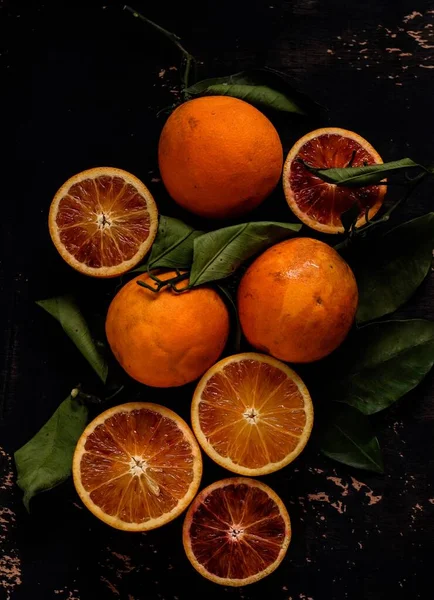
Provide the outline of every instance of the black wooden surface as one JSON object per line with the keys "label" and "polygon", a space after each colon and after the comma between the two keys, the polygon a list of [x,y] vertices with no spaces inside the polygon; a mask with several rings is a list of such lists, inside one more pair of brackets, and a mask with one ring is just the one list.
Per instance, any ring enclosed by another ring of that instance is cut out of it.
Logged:
{"label": "black wooden surface", "polygon": [[[152,189],[162,212],[195,221],[174,207],[158,180],[155,146],[165,117],[156,118],[156,111],[172,103],[178,80],[179,55],[169,42],[123,11],[117,2],[0,2],[3,151],[0,225],[2,229],[0,350],[1,440],[0,527],[0,599],[65,599],[186,600],[195,592],[206,598],[295,600],[431,598],[433,542],[434,392],[432,375],[411,394],[374,420],[385,455],[386,476],[373,475],[334,464],[320,455],[314,443],[288,468],[264,479],[283,497],[293,521],[293,540],[284,563],[273,576],[243,589],[224,589],[207,582],[194,572],[184,555],[181,540],[182,518],[159,530],[145,534],[125,534],[103,525],[82,507],[70,482],[33,499],[30,517],[22,505],[12,463],[12,453],[34,434],[79,381],[96,386],[86,364],[55,323],[33,304],[36,299],[73,290],[84,304],[102,313],[118,282],[101,283],[79,277],[61,261],[50,241],[46,225],[49,204],[57,188],[71,175],[91,166],[112,165],[134,172]],[[286,71],[298,79],[301,87],[329,109],[328,124],[356,130],[372,142],[386,161],[408,156],[425,161],[433,159],[434,0],[378,0],[208,1],[194,8],[190,2],[135,2],[136,9],[182,36],[186,46],[202,61],[201,76],[223,75],[249,67],[266,65]],[[187,418],[192,386],[168,393],[136,387],[132,398],[165,403]],[[401,314],[434,318],[434,279],[431,275]],[[286,152],[299,135],[321,124],[283,117],[275,118]],[[292,220],[280,190],[254,215],[273,220]],[[432,209],[432,188],[428,183],[414,197],[402,217],[413,217]],[[230,475],[205,459],[204,485]]]}

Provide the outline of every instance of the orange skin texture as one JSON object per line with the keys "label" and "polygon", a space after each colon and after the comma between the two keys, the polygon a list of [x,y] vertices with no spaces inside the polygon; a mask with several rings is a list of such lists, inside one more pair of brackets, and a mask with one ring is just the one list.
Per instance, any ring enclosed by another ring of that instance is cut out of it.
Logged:
{"label": "orange skin texture", "polygon": [[189,211],[207,218],[226,218],[240,216],[257,207],[274,189],[280,178],[283,162],[283,152],[279,135],[270,121],[259,111],[251,105],[239,99],[223,96],[209,96],[188,101],[177,108],[168,119],[161,134],[158,151],[160,172],[164,183],[170,195],[176,202]]}
{"label": "orange skin texture", "polygon": [[[183,293],[177,293],[167,288],[155,293],[137,284],[138,279],[150,285],[156,286],[147,274],[142,274],[123,286],[111,303],[106,320],[106,333],[111,348],[119,363],[131,377],[144,384],[156,387],[171,387],[183,385],[198,378],[217,361],[224,349],[229,332],[229,315],[225,303],[213,289],[204,287],[193,289]],[[157,275],[163,280],[176,276],[175,271]],[[188,285],[188,280],[177,284],[177,289],[182,289]]]}
{"label": "orange skin texture", "polygon": [[322,242],[308,238],[296,238],[277,244],[266,251],[253,262],[241,280],[238,292],[238,309],[242,329],[249,342],[255,347],[287,362],[306,363],[318,360],[329,354],[343,342],[354,320],[358,301],[358,292],[355,278],[349,266],[334,249]]}

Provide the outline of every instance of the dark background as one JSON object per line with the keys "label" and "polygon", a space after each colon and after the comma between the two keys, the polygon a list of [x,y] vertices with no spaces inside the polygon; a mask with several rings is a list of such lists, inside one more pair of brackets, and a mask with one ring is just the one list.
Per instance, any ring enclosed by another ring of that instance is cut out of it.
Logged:
{"label": "dark background", "polygon": [[[85,168],[110,164],[131,171],[149,185],[162,212],[196,223],[169,200],[157,176],[156,147],[165,116],[155,113],[173,102],[178,83],[179,52],[164,38],[122,10],[121,2],[27,2],[0,0],[3,148],[1,206],[0,430],[2,479],[0,485],[0,599],[59,599],[186,600],[194,593],[207,598],[292,600],[420,598],[431,597],[433,551],[434,392],[432,375],[419,388],[374,420],[384,452],[386,475],[377,476],[338,465],[321,456],[313,442],[294,465],[263,479],[285,500],[293,522],[293,539],[286,559],[276,573],[255,585],[239,589],[222,589],[198,576],[185,558],[181,540],[182,518],[157,531],[141,534],[122,533],[107,527],[82,508],[70,481],[32,500],[30,517],[21,503],[21,492],[16,486],[11,455],[35,433],[79,381],[91,391],[98,386],[84,361],[54,321],[33,303],[36,299],[73,291],[88,311],[103,313],[119,282],[99,282],[81,277],[63,263],[51,243],[47,228],[48,207],[55,192],[67,178]],[[327,124],[353,129],[371,141],[386,161],[408,156],[426,162],[434,160],[433,78],[434,70],[434,1],[269,0],[265,2],[237,0],[199,3],[134,0],[137,9],[183,38],[184,45],[201,60],[200,77],[224,75],[246,68],[268,65],[291,74],[303,90],[329,109],[328,117],[320,123],[274,116],[285,150],[312,127]],[[192,387],[167,392],[132,386],[129,398],[163,402],[187,417]],[[401,314],[434,318],[434,279],[431,275]],[[292,220],[279,189],[252,218]],[[399,218],[411,218],[432,209],[432,184],[424,184]],[[206,459],[204,485],[229,475]]]}

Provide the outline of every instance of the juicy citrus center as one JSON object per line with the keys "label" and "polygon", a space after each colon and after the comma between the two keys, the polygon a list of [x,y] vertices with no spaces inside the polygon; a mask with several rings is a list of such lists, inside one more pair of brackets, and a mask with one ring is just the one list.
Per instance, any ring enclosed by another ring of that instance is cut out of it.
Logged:
{"label": "juicy citrus center", "polygon": [[247,359],[229,363],[209,378],[202,392],[199,407],[199,421],[202,432],[215,451],[223,457],[228,457],[236,464],[251,468],[259,468],[270,463],[280,462],[296,448],[304,431],[307,419],[304,404],[304,398],[296,383],[284,372],[278,368],[265,362]]}
{"label": "juicy citrus center", "polygon": [[81,481],[92,502],[109,515],[115,516],[127,523],[138,523],[157,518],[172,510],[186,494],[194,478],[192,448],[182,431],[173,420],[150,410],[143,409],[117,413],[96,427],[87,438],[80,464]]}
{"label": "juicy citrus center", "polygon": [[71,186],[59,202],[55,221],[59,231],[60,239],[65,248],[76,260],[92,268],[109,267],[119,264],[134,257],[142,243],[149,237],[151,222],[147,200],[134,185],[117,176],[101,175],[94,178],[87,178]]}
{"label": "juicy citrus center", "polygon": [[141,457],[131,457],[130,466],[130,472],[132,476],[140,477],[143,476],[143,479],[149,491],[158,497],[160,495],[161,489],[157,482],[152,476],[152,471],[156,473],[162,473],[162,469],[156,468],[152,469]]}
{"label": "juicy citrus center", "polygon": [[216,488],[204,497],[194,512],[190,529],[191,548],[195,558],[208,572],[220,578],[243,579],[256,575],[276,561],[289,534],[288,527],[276,502],[261,488],[243,483],[235,483]]}

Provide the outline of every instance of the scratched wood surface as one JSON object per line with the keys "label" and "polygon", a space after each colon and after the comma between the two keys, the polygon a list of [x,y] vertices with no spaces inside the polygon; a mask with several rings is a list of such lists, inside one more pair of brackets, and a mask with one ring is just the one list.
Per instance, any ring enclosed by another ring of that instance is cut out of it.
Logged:
{"label": "scratched wood surface", "polygon": [[[187,600],[195,590],[200,597],[254,600],[343,600],[428,598],[432,582],[434,494],[434,387],[431,375],[415,391],[374,420],[385,455],[386,475],[376,476],[334,464],[320,455],[314,441],[295,464],[265,479],[286,502],[293,522],[293,540],[287,558],[276,573],[256,585],[240,589],[222,589],[200,578],[186,561],[181,542],[181,518],[150,534],[125,534],[104,526],[83,509],[70,482],[33,500],[31,516],[23,510],[11,455],[35,433],[79,380],[94,386],[88,367],[55,324],[36,307],[33,300],[73,290],[86,305],[100,304],[101,313],[117,284],[84,280],[70,271],[57,255],[49,239],[46,223],[50,200],[61,183],[80,169],[106,164],[131,170],[151,186],[163,213],[189,218],[175,209],[162,188],[156,165],[156,145],[164,118],[156,118],[157,110],[174,102],[180,57],[168,43],[125,13],[117,2],[27,2],[0,0],[3,135],[15,136],[3,146],[15,160],[15,170],[4,169],[1,211],[0,428],[0,599],[83,600]],[[433,159],[434,0],[359,0],[227,1],[203,2],[196,9],[188,2],[135,2],[136,8],[183,37],[186,46],[202,61],[201,75],[220,75],[263,64],[292,73],[303,89],[329,108],[328,124],[352,129],[367,137],[387,160],[408,156],[425,161]],[[401,314],[434,318],[434,278],[432,274]],[[191,386],[170,394],[138,388],[135,398],[164,402],[187,417]],[[315,124],[281,117],[276,119],[285,149]],[[419,190],[401,217],[413,217],[433,209],[432,184]],[[291,220],[279,191],[256,213],[272,220]],[[228,473],[205,460],[204,485]]]}

